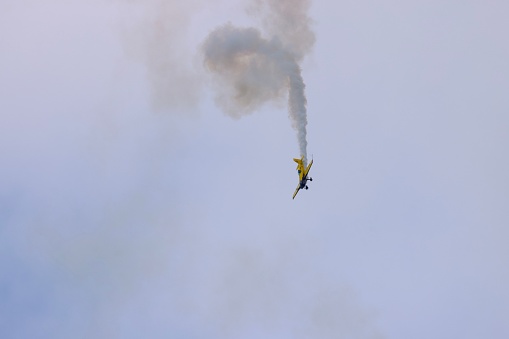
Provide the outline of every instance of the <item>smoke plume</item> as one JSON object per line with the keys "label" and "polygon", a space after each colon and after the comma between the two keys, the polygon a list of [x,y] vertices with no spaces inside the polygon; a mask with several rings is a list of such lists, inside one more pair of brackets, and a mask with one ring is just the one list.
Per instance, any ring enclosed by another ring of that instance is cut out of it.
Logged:
{"label": "smoke plume", "polygon": [[306,12],[310,2],[304,0],[294,1],[257,0],[251,8],[251,13],[262,16],[262,24],[265,29],[267,38],[257,28],[241,28],[228,24],[218,27],[209,34],[202,46],[205,66],[215,77],[217,88],[216,101],[225,113],[235,118],[254,112],[264,104],[287,96],[289,116],[296,132],[301,156],[307,159],[307,143],[306,136],[307,116],[305,88],[299,63],[314,43],[314,36],[309,27],[309,19]]}
{"label": "smoke plume", "polygon": [[134,17],[132,12],[126,10],[123,18],[125,22],[124,42],[126,50],[130,56],[144,64],[147,78],[149,82],[152,110],[159,112],[181,112],[190,113],[194,111],[201,94],[200,77],[192,65],[191,50],[188,45],[189,35],[189,28],[192,14],[198,11],[203,4],[203,0],[189,0],[185,2],[157,0],[132,0],[128,4],[124,4],[125,8],[130,8],[138,14]]}

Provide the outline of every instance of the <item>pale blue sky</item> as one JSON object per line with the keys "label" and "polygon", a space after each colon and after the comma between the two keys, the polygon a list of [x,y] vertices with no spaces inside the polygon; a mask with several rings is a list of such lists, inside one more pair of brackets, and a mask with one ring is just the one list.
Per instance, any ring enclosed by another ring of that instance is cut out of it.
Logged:
{"label": "pale blue sky", "polygon": [[509,145],[509,75],[508,4],[502,1],[315,1],[309,10],[317,43],[301,65],[308,97],[308,153],[315,155],[310,189],[291,199],[297,180],[293,158],[298,156],[298,147],[283,100],[239,120],[230,119],[215,106],[209,78],[201,68],[199,45],[214,28],[227,22],[241,26],[261,24],[245,13],[249,1],[188,1],[185,5],[159,1],[51,1],[47,2],[2,0],[0,10],[0,338],[366,338],[507,338],[509,334],[509,163],[507,152]]}

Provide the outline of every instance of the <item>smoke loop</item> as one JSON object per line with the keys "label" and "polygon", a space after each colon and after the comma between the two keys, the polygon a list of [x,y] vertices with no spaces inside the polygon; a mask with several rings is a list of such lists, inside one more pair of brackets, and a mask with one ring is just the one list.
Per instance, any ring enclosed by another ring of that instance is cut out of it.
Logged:
{"label": "smoke loop", "polygon": [[[219,27],[212,31],[205,40],[202,46],[205,68],[213,74],[217,83],[217,92],[216,101],[226,114],[236,118],[252,113],[267,102],[288,96],[288,109],[293,128],[297,131],[297,137],[301,156],[307,159],[307,102],[305,94],[305,86],[301,73],[301,69],[298,63],[303,57],[303,50],[308,51],[314,40],[314,36],[307,27],[307,20],[302,20],[301,30],[293,30],[291,37],[280,25],[271,39],[264,38],[259,30],[255,28],[241,28],[228,24]],[[268,9],[274,9],[265,22],[274,23],[278,21],[273,19],[281,16],[280,7],[277,2],[268,2]],[[301,19],[308,17],[302,12],[305,8],[302,2],[298,2],[303,6],[296,6],[299,10],[291,12],[291,16],[296,16]],[[295,36],[294,31],[306,32],[300,42]],[[289,18],[284,18],[281,22],[286,23]]]}

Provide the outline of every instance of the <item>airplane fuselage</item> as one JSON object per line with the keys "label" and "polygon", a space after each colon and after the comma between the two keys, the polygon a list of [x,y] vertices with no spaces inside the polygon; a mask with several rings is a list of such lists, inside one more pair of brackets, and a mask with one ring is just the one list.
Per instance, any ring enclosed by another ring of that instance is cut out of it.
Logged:
{"label": "airplane fuselage", "polygon": [[300,187],[298,188],[303,189],[306,187],[307,182],[309,179],[307,177],[307,176],[301,180],[300,183]]}

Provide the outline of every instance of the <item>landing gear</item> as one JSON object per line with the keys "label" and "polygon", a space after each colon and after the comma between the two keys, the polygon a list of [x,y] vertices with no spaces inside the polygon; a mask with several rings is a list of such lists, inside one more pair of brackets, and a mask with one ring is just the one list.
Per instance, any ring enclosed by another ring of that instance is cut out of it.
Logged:
{"label": "landing gear", "polygon": [[305,189],[308,190],[308,186],[306,184]]}
{"label": "landing gear", "polygon": [[311,178],[309,178],[309,181],[313,181],[313,179]]}

